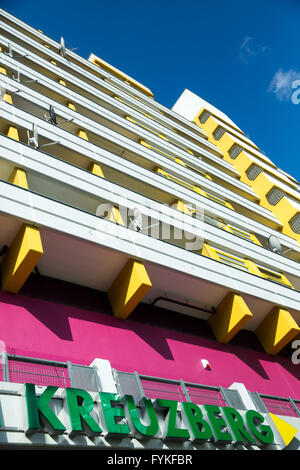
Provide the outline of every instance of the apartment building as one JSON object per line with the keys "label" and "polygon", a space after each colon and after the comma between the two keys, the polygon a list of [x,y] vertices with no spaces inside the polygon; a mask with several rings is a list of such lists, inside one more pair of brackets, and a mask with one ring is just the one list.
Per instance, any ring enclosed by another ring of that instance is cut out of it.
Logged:
{"label": "apartment building", "polygon": [[[2,363],[0,389],[1,416],[0,445],[44,447],[72,445],[76,447],[210,449],[238,446],[244,449],[266,446],[277,449],[298,447],[300,424],[300,393],[297,351],[300,319],[299,240],[299,183],[272,162],[227,115],[186,89],[171,110],[156,101],[149,88],[92,53],[87,60],[66,47],[64,37],[58,42],[0,9],[0,193],[1,331],[0,344]],[[192,422],[191,406],[196,417],[205,416],[211,433],[199,436]],[[176,404],[176,426],[172,434],[165,414],[171,402]],[[114,420],[108,423],[105,410],[115,401],[118,405],[119,428]],[[238,437],[230,410],[240,415],[245,422],[244,435]],[[149,427],[135,418],[141,399],[148,413]],[[217,415],[227,428],[227,435],[218,433],[213,422]],[[93,407],[95,415],[84,413],[84,400]],[[56,404],[53,409],[37,396],[52,399]],[[262,421],[269,431],[263,432]]]}

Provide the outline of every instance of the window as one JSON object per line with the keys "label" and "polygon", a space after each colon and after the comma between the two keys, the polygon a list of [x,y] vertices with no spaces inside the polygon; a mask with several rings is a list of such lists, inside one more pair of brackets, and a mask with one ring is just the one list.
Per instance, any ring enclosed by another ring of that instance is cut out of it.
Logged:
{"label": "window", "polygon": [[264,277],[265,277],[271,280],[288,286],[293,288],[293,287],[284,274],[280,273],[281,272],[276,272],[267,268],[259,266],[257,266],[258,269],[263,278]]}
{"label": "window", "polygon": [[294,233],[299,234],[300,234],[300,213],[297,213],[289,222],[289,224]]}
{"label": "window", "polygon": [[259,166],[255,164],[251,164],[249,168],[247,169],[246,174],[249,180],[254,181],[262,171],[262,170]]}
{"label": "window", "polygon": [[235,143],[230,149],[229,152],[229,156],[230,154],[231,159],[236,159],[241,152],[242,152],[243,148],[239,145]]}
{"label": "window", "polygon": [[268,193],[266,196],[267,199],[270,205],[275,206],[285,195],[284,191],[279,188],[275,187],[273,187]]}
{"label": "window", "polygon": [[215,254],[216,253],[219,260],[224,263],[233,267],[246,271],[250,272],[250,270],[247,264],[246,260],[230,255],[224,252],[219,250],[215,250]]}
{"label": "window", "polygon": [[205,124],[208,119],[211,115],[208,111],[204,110],[201,114],[199,118],[199,120],[201,124]]}
{"label": "window", "polygon": [[225,133],[225,129],[220,126],[219,125],[213,133],[213,136],[216,141],[217,139],[217,141],[221,139],[221,138],[224,134]]}
{"label": "window", "polygon": [[226,225],[224,228],[224,229],[229,231],[235,235],[247,240],[251,242],[253,242],[259,245],[260,245],[259,241],[257,239],[253,234],[237,228],[231,225]]}

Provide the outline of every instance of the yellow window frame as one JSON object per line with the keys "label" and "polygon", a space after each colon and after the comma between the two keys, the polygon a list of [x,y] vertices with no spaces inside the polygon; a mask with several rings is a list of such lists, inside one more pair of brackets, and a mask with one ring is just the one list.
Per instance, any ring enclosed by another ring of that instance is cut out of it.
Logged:
{"label": "yellow window frame", "polygon": [[238,228],[228,224],[225,224],[222,228],[227,231],[244,239],[255,243],[261,246],[261,244],[258,240],[252,233],[239,229]]}
{"label": "yellow window frame", "polygon": [[187,166],[181,159],[174,157],[164,152],[159,149],[156,148],[144,141],[145,140],[140,139],[139,141],[141,145],[142,145],[163,155],[164,156],[169,157],[167,158],[171,159],[177,163],[182,165],[183,166]]}
{"label": "yellow window frame", "polygon": [[279,272],[257,265],[256,266],[259,271],[261,276],[272,280],[281,284],[284,284],[294,289],[294,287],[283,273]]}
{"label": "yellow window frame", "polygon": [[142,111],[132,105],[129,104],[120,98],[118,96],[114,95],[114,99],[115,99],[122,103],[123,104],[124,104],[134,110],[140,113],[145,116],[150,118],[153,119],[153,117],[149,114]]}
{"label": "yellow window frame", "polygon": [[168,140],[164,135],[160,134],[157,132],[151,129],[144,125],[139,123],[130,117],[131,116],[126,115],[125,118],[136,125],[156,135],[162,139],[166,141],[168,141]]}

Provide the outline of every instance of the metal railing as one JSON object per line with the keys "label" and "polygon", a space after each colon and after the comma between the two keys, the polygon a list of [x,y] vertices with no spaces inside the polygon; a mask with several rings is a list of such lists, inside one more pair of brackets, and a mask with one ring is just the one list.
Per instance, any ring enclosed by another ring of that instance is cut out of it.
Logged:
{"label": "metal railing", "polygon": [[[198,405],[209,404],[220,406],[228,406],[241,410],[246,409],[238,391],[221,387],[199,384],[183,381],[182,379],[176,380],[168,379],[140,374],[136,372],[130,373],[113,370],[118,392],[121,395],[130,394],[139,399],[143,397],[152,398],[161,398],[170,399],[178,401],[190,401]],[[300,417],[300,399],[293,399],[290,397],[281,397],[253,392],[249,393],[258,411],[265,413],[270,412],[279,415],[285,416]]]}
{"label": "metal railing", "polygon": [[269,412],[276,414],[285,416],[300,417],[300,400],[294,399],[290,397],[281,397],[264,394],[259,394],[265,406]]}
{"label": "metal railing", "polygon": [[246,409],[237,391],[223,388],[223,387],[212,386],[183,381],[182,379],[176,380],[139,374],[137,372],[131,373],[117,371],[113,369],[114,376],[118,392],[121,395],[129,394],[139,398],[147,397],[148,398],[161,398],[179,401],[187,401],[199,404],[210,404],[220,406],[231,406],[240,409]]}
{"label": "metal railing", "polygon": [[29,357],[12,355],[7,353],[6,351],[2,351],[1,355],[0,374],[0,381],[19,383],[33,383],[40,386],[44,386],[53,385],[61,388],[72,387],[83,388],[90,391],[97,391],[101,390],[101,384],[97,372],[94,367],[76,364],[69,361],[65,362],[55,361]]}
{"label": "metal railing", "polygon": [[[229,406],[241,410],[246,409],[240,395],[236,390],[225,388],[221,386],[213,386],[188,382],[181,379],[175,380],[141,374],[137,372],[132,373],[112,370],[118,393],[122,396],[126,394],[132,395],[138,399],[145,397],[154,399],[159,398],[171,399],[181,402],[188,401],[199,405],[208,404],[220,406]],[[80,388],[90,391],[98,392],[102,390],[100,378],[95,367],[88,366],[66,362],[61,362],[29,357],[12,355],[2,350],[0,364],[0,381],[19,383],[33,383],[40,386],[52,385],[62,388],[71,387]],[[248,392],[259,412],[269,412],[283,416],[300,417],[300,399],[263,394],[256,392]]]}

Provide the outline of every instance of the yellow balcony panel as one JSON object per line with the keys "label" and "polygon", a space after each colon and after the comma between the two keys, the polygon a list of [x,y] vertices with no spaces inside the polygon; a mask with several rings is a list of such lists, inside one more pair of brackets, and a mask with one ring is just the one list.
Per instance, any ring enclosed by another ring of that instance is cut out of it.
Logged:
{"label": "yellow balcony panel", "polygon": [[86,131],[82,130],[84,129],[79,129],[77,132],[77,136],[79,136],[79,137],[84,139],[88,141],[89,140],[87,135]]}
{"label": "yellow balcony panel", "polygon": [[251,312],[242,297],[238,294],[230,292],[225,297],[218,306],[215,314],[211,315],[208,322],[218,342],[227,343],[234,337],[253,316]]}
{"label": "yellow balcony panel", "polygon": [[117,277],[110,288],[107,293],[114,315],[118,318],[126,319],[149,291],[152,286],[152,284],[149,278],[145,267],[142,262],[130,259],[126,264]]}
{"label": "yellow balcony panel", "polygon": [[275,355],[291,341],[300,331],[300,329],[296,322],[288,311],[279,307],[272,308],[272,310],[262,322],[255,331],[255,333],[266,352],[271,355]]}
{"label": "yellow balcony panel", "polygon": [[13,293],[17,293],[21,288],[37,264],[40,258],[43,254],[43,250],[39,228],[24,224],[16,236],[8,250],[1,265],[2,287],[3,290]]}
{"label": "yellow balcony panel", "polygon": [[104,178],[104,174],[100,164],[92,162],[90,165],[88,170],[94,174],[102,178]]}
{"label": "yellow balcony panel", "polygon": [[9,93],[4,93],[3,100],[10,104],[13,104],[12,97]]}
{"label": "yellow balcony panel", "polygon": [[59,79],[58,82],[62,85],[66,87],[67,86],[65,81],[63,79]]}
{"label": "yellow balcony panel", "polygon": [[24,188],[27,189],[28,189],[28,185],[26,173],[24,169],[18,168],[14,168],[7,181]]}
{"label": "yellow balcony panel", "polygon": [[119,224],[125,226],[125,224],[123,220],[119,210],[117,207],[113,206],[112,206],[110,211],[109,212],[108,216],[108,220]]}
{"label": "yellow balcony panel", "polygon": [[69,108],[75,111],[76,111],[76,107],[75,106],[72,102],[68,102],[67,105]]}
{"label": "yellow balcony panel", "polygon": [[221,227],[225,230],[235,235],[245,239],[259,245],[261,245],[261,244],[255,236],[251,233],[238,228],[228,224],[225,224]]}
{"label": "yellow balcony panel", "polygon": [[183,201],[179,200],[175,200],[173,204],[173,206],[175,209],[188,215],[192,215],[193,214],[193,210],[185,204],[184,203]]}
{"label": "yellow balcony panel", "polygon": [[[7,75],[7,71],[5,67],[2,66],[4,65],[0,65],[0,73],[6,75]],[[1,53],[1,48],[0,51]]]}
{"label": "yellow balcony panel", "polygon": [[6,133],[7,136],[16,140],[20,140],[19,139],[18,129],[15,126],[11,125],[10,124]]}

